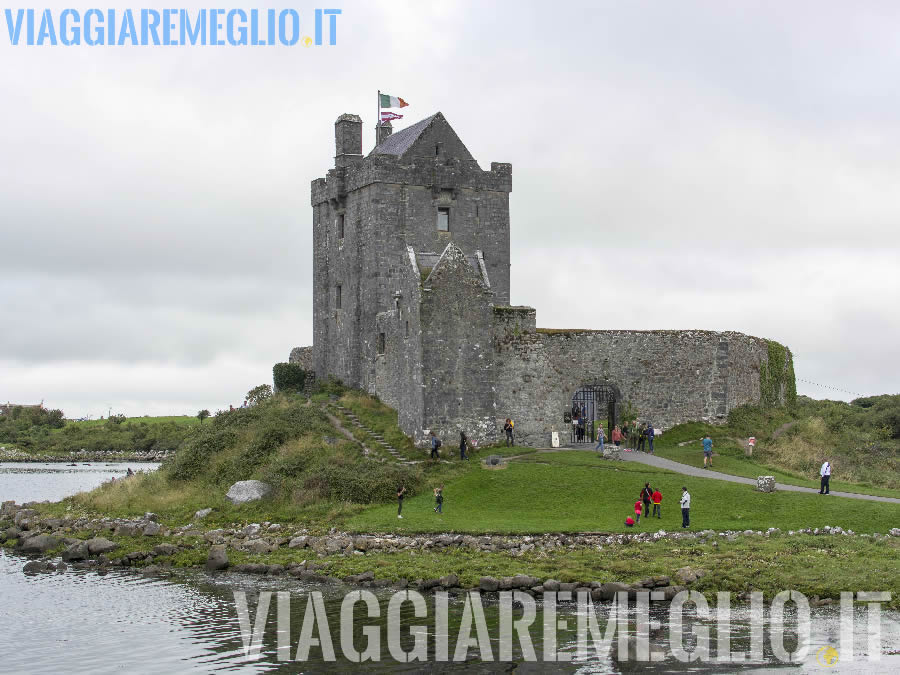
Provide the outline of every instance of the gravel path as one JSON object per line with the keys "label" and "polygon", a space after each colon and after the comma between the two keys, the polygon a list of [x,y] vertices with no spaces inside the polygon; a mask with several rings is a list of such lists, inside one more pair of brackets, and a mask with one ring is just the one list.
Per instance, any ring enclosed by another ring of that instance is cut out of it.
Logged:
{"label": "gravel path", "polygon": [[[621,460],[626,461],[640,463],[686,475],[720,480],[756,486],[756,480],[749,478],[725,474],[710,470],[695,467],[642,452],[634,451],[630,452],[621,452]],[[900,504],[900,499],[831,490],[828,496],[835,496],[889,503]],[[779,482],[775,485],[777,490],[818,494],[818,489],[784,484]]]}

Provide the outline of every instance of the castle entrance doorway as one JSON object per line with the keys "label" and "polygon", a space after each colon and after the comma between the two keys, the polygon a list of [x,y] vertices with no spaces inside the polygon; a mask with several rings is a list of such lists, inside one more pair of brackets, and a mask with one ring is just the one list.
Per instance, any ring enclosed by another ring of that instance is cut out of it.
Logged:
{"label": "castle entrance doorway", "polygon": [[571,424],[571,443],[587,443],[596,442],[598,423],[603,422],[606,441],[610,440],[610,433],[616,423],[616,407],[617,397],[615,389],[611,385],[599,384],[583,386],[575,392],[572,401],[572,408],[566,416]]}

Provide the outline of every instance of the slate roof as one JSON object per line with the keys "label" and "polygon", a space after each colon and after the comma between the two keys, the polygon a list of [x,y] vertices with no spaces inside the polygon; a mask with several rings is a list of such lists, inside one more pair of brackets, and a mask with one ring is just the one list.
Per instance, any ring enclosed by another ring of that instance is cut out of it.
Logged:
{"label": "slate roof", "polygon": [[394,133],[389,136],[380,144],[373,149],[370,154],[383,154],[401,156],[412,146],[422,133],[440,113],[436,114],[426,118],[412,125]]}

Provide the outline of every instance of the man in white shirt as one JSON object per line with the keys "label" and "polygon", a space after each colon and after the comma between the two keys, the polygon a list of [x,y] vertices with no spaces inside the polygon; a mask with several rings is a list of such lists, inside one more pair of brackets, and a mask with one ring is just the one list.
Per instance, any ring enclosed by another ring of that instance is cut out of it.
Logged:
{"label": "man in white shirt", "polygon": [[821,481],[820,494],[829,494],[830,490],[830,478],[832,471],[832,467],[829,461],[826,460],[823,464],[820,470]]}
{"label": "man in white shirt", "polygon": [[682,487],[683,491],[680,502],[682,514],[682,528],[686,528],[689,527],[689,516],[691,496],[686,487]]}

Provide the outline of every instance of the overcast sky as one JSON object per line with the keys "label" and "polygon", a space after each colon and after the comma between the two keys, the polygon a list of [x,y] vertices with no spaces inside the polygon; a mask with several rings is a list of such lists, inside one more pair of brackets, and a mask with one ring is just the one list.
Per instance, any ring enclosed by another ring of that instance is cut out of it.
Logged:
{"label": "overcast sky", "polygon": [[[0,16],[0,400],[60,407],[69,415],[187,414],[239,404],[248,388],[271,379],[271,366],[312,339],[310,182],[333,166],[333,121],[344,111],[363,116],[365,152],[373,145],[377,89],[409,101],[395,130],[441,110],[484,169],[496,161],[512,162],[512,303],[536,306],[539,327],[735,330],[780,341],[794,350],[797,378],[845,390],[835,391],[798,381],[798,391],[821,399],[898,392],[900,267],[900,5],[890,2],[484,2],[391,2],[228,5],[236,7],[297,7],[308,27],[315,6],[342,8],[335,47],[12,47]],[[40,8],[71,6],[50,0]]]}

